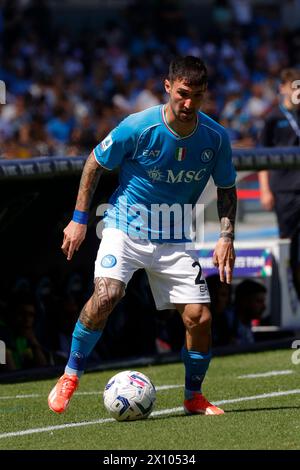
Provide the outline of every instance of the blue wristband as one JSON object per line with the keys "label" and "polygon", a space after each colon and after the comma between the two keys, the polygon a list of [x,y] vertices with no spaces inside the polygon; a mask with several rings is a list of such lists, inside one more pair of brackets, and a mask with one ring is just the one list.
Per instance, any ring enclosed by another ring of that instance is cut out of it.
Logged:
{"label": "blue wristband", "polygon": [[78,223],[82,224],[87,225],[88,221],[88,213],[83,211],[75,210],[74,209],[73,216],[72,220]]}

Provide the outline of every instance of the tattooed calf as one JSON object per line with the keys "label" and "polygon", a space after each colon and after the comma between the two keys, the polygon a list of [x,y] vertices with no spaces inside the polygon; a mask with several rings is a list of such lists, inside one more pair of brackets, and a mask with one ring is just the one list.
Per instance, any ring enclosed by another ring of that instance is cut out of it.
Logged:
{"label": "tattooed calf", "polygon": [[83,325],[92,330],[103,330],[109,315],[113,309],[125,293],[125,284],[119,280],[108,278],[100,277],[95,279],[95,286],[93,294],[83,308],[80,314],[79,319]]}

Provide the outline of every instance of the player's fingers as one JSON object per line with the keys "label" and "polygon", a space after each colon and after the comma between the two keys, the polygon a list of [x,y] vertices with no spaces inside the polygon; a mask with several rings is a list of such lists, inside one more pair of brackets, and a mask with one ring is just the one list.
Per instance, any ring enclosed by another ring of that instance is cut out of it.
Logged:
{"label": "player's fingers", "polygon": [[67,239],[64,239],[63,243],[61,247],[61,248],[63,252],[63,253],[67,255],[69,247],[69,245],[70,241],[66,238]]}
{"label": "player's fingers", "polygon": [[232,278],[232,269],[230,263],[227,263],[226,266],[226,282],[227,284],[231,284]]}
{"label": "player's fingers", "polygon": [[76,242],[75,240],[71,240],[70,245],[68,251],[68,255],[67,259],[70,260],[73,256],[74,252],[76,248]]}
{"label": "player's fingers", "polygon": [[75,245],[75,251],[78,251],[80,247],[83,240],[80,239]]}
{"label": "player's fingers", "polygon": [[217,256],[215,251],[213,254],[212,262],[213,260],[213,265],[216,267],[218,267],[218,261]]}
{"label": "player's fingers", "polygon": [[222,262],[220,263],[219,264],[219,273],[220,281],[223,282],[225,281],[224,264],[223,262]]}
{"label": "player's fingers", "polygon": [[228,258],[226,262],[226,278],[227,278],[226,282],[230,284],[232,280],[232,276],[235,262],[235,253],[234,248],[230,253]]}
{"label": "player's fingers", "polygon": [[67,258],[68,261],[72,259],[73,253],[74,255],[75,243],[72,241],[71,241],[68,249]]}

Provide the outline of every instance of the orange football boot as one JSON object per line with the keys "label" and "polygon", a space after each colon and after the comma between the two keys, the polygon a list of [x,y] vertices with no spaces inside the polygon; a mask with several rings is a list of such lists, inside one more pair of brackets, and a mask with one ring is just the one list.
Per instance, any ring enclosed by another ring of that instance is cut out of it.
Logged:
{"label": "orange football boot", "polygon": [[186,414],[194,414],[215,415],[220,415],[224,414],[224,411],[216,406],[210,403],[201,393],[197,392],[193,392],[193,398],[184,400],[184,409]]}
{"label": "orange football boot", "polygon": [[57,413],[61,413],[65,411],[73,394],[78,387],[79,382],[79,378],[75,375],[70,375],[65,373],[58,381],[54,388],[51,391],[48,398],[48,405],[51,410]]}

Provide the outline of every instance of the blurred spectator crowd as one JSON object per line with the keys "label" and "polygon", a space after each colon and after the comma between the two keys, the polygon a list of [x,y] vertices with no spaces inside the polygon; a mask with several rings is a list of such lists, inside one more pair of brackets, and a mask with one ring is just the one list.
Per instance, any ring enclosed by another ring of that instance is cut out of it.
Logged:
{"label": "blurred spectator crowd", "polygon": [[[55,13],[46,0],[5,0],[0,2],[0,77],[6,85],[6,104],[0,107],[0,157],[6,159],[61,155],[75,156],[88,153],[126,115],[164,101],[163,79],[167,74],[168,63],[176,54],[201,56],[208,66],[210,80],[208,96],[203,110],[227,127],[234,146],[252,146],[262,126],[264,117],[276,101],[276,91],[280,69],[300,63],[299,0],[290,0],[281,5],[275,2],[276,8],[267,7],[256,10],[250,0],[219,0],[211,3],[210,26],[208,32],[203,33],[197,22],[188,21],[181,7],[183,2],[172,0],[161,2],[129,2],[122,16],[122,21],[109,20],[96,30],[87,27],[77,35],[68,30],[68,25],[58,26],[53,20]],[[148,19],[147,10],[152,12]]]}
{"label": "blurred spectator crowd", "polygon": [[[0,372],[51,366],[64,366],[68,357],[72,339],[72,333],[80,310],[88,298],[92,288],[90,281],[83,273],[75,272],[60,281],[57,276],[49,275],[34,279],[27,277],[18,277],[1,291],[0,298],[0,337],[6,346],[6,365],[0,365]],[[185,331],[181,318],[176,310],[156,311],[154,302],[146,275],[143,270],[139,270],[134,275],[127,287],[126,295],[117,306],[110,316],[102,337],[89,359],[90,363],[96,365],[103,362],[133,357],[146,357],[169,353],[179,353],[184,343]],[[218,274],[207,277],[207,281],[211,297],[212,325],[212,347],[250,345],[256,341],[251,327],[268,321],[264,316],[266,305],[266,289],[264,285],[254,280],[243,280],[237,285],[233,296],[231,286],[220,282]]]}
{"label": "blurred spectator crowd", "polygon": [[[0,366],[0,372],[49,366],[64,365],[69,355],[74,327],[81,309],[90,296],[92,289],[92,280],[82,273],[74,271],[63,279],[56,275],[49,274],[37,278],[29,277],[17,277],[3,285],[0,294],[0,338],[6,345],[6,364]],[[90,358],[91,363],[98,364],[104,360],[123,359],[127,357],[148,356],[155,354],[180,350],[184,340],[184,328],[179,314],[172,311],[166,311],[159,315],[156,311],[153,299],[145,272],[140,270],[133,277],[127,287],[126,295],[117,306],[110,316],[103,335]]]}

